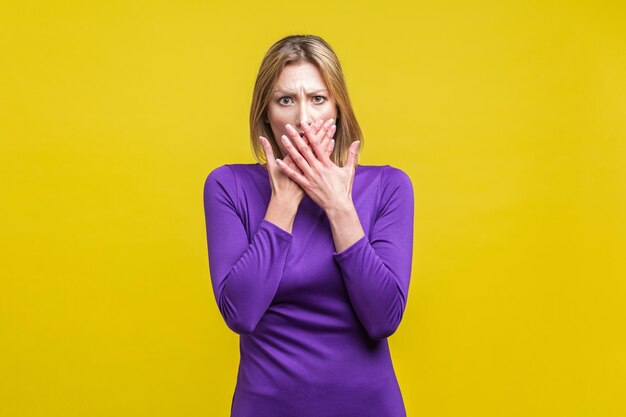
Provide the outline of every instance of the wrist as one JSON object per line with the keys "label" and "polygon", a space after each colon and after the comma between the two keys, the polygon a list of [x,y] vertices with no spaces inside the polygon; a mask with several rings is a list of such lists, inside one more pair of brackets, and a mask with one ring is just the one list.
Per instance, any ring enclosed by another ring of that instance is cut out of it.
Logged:
{"label": "wrist", "polygon": [[292,233],[293,224],[298,208],[299,202],[295,202],[291,199],[283,200],[273,195],[270,200],[264,219],[276,225],[286,231]]}
{"label": "wrist", "polygon": [[350,199],[349,204],[345,203],[328,210],[327,213],[335,246],[335,252],[338,253],[342,252],[364,236],[364,231],[359,218],[358,213],[352,201]]}
{"label": "wrist", "polygon": [[352,201],[353,200],[345,200],[326,209],[325,211],[328,217],[331,222],[336,221],[341,221],[352,217],[356,213],[356,209]]}
{"label": "wrist", "polygon": [[269,204],[273,206],[278,209],[283,210],[287,212],[297,212],[298,207],[302,199],[302,196],[296,196],[292,194],[286,195],[272,194],[270,198]]}

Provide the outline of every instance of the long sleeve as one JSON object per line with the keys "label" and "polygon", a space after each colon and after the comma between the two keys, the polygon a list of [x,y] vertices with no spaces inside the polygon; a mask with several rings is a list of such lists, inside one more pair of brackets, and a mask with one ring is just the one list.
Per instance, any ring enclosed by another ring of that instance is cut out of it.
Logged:
{"label": "long sleeve", "polygon": [[239,335],[252,333],[273,300],[281,280],[293,235],[263,218],[250,243],[244,224],[238,211],[237,182],[233,169],[226,164],[213,170],[207,177],[204,187],[204,204],[209,262],[213,292],[219,309],[228,327]]}
{"label": "long sleeve", "polygon": [[401,170],[387,165],[383,170],[381,182],[381,198],[376,219],[369,239],[367,234],[347,248],[333,255],[341,270],[350,301],[358,318],[371,338],[382,339],[389,336],[395,332],[401,321],[407,301],[412,263],[414,212],[414,199],[412,183],[409,176]]}

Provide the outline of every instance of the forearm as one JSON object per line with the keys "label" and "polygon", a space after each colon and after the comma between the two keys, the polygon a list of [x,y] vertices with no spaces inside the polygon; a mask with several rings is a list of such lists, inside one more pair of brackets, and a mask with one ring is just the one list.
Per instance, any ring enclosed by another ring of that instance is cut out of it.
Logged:
{"label": "forearm", "polygon": [[264,219],[274,224],[289,233],[292,233],[293,224],[298,209],[299,201],[297,205],[294,201],[288,201],[282,200],[276,196],[272,196],[268,205]]}
{"label": "forearm", "polygon": [[327,210],[327,214],[331,227],[336,253],[341,252],[359,240],[365,234],[356,210],[351,200],[342,206]]}
{"label": "forearm", "polygon": [[398,169],[389,166],[382,172],[386,175],[381,179],[381,197],[376,219],[366,235],[355,241],[352,245],[333,255],[341,270],[344,283],[351,303],[357,316],[370,337],[377,340],[387,337],[394,333],[401,322],[408,298],[412,261],[413,246],[414,206],[412,183],[407,174]]}
{"label": "forearm", "polygon": [[344,251],[333,256],[341,269],[343,280],[353,308],[356,314],[369,336],[374,339],[382,339],[393,334],[401,322],[406,303],[407,289],[404,284],[409,277],[400,275],[389,269],[384,260],[376,252],[368,238],[364,237]]}
{"label": "forearm", "polygon": [[204,202],[209,263],[213,291],[220,311],[227,325],[238,334],[251,334],[271,304],[281,281],[293,235],[272,222],[262,220],[250,241],[250,234],[255,225],[249,225],[252,229],[248,229],[242,220],[237,197],[237,183],[232,167],[224,165],[212,171],[205,182],[204,193]]}
{"label": "forearm", "polygon": [[[229,327],[237,333],[242,334],[252,333],[270,305],[280,284],[290,245],[292,241],[292,235],[270,222],[262,221],[252,241],[232,266],[228,270],[227,274],[221,279],[222,275],[212,275],[214,279],[214,290],[220,311]],[[220,259],[214,257],[215,262],[218,263],[216,271],[220,269]],[[225,246],[229,243],[220,242]]]}

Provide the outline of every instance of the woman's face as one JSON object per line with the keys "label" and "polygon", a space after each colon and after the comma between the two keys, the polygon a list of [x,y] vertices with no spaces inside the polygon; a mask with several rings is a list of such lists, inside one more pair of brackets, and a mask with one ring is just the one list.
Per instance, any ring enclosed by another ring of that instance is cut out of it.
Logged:
{"label": "woman's face", "polygon": [[288,154],[280,138],[283,134],[290,138],[285,126],[290,123],[299,133],[303,134],[302,119],[310,125],[319,119],[326,121],[331,118],[336,120],[337,112],[335,100],[330,96],[321,74],[315,65],[308,62],[300,62],[293,64],[289,64],[284,67],[278,79],[276,87],[273,92],[268,106],[267,115],[273,134],[282,153],[281,158]]}

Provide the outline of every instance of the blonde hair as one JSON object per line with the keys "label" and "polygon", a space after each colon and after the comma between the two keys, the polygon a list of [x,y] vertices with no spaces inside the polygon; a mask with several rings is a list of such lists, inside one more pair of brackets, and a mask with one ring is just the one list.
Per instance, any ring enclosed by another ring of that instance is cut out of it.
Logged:
{"label": "blonde hair", "polygon": [[309,62],[318,68],[329,91],[330,96],[335,99],[337,109],[335,143],[330,159],[338,166],[343,167],[347,159],[350,144],[358,140],[360,144],[359,153],[363,147],[363,135],[352,108],[340,63],[336,55],[328,43],[318,36],[310,35],[292,35],[279,40],[270,47],[262,62],[256,78],[250,112],[250,126],[251,144],[254,156],[258,163],[265,163],[265,155],[258,138],[262,136],[266,137],[271,144],[275,157],[281,154],[271,128],[267,119],[267,110],[271,95],[276,85],[283,68],[287,65],[302,62]]}

